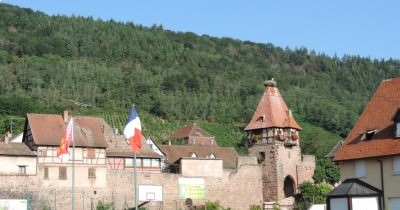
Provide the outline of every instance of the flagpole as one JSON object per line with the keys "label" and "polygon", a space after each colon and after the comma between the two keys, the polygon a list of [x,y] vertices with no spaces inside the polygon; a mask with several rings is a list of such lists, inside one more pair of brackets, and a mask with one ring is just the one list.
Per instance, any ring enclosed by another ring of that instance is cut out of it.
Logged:
{"label": "flagpole", "polygon": [[[72,210],[74,210],[74,202],[75,198],[74,194],[75,188],[75,145],[73,137],[74,139],[74,126],[72,126],[72,143],[73,147],[72,156],[73,156],[72,161]],[[73,117],[72,120],[74,120]],[[73,123],[74,125],[74,122]]]}
{"label": "flagpole", "polygon": [[137,182],[137,178],[136,163],[136,152],[134,152],[134,182],[135,198],[135,210],[138,210],[137,206],[138,200]]}

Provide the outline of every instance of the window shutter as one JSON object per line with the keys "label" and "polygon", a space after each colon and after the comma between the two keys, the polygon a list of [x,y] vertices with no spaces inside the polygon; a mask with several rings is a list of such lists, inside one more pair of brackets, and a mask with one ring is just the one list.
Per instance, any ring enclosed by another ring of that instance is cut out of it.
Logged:
{"label": "window shutter", "polygon": [[400,174],[400,156],[396,156],[398,157],[394,157],[393,160],[393,173],[396,174]]}
{"label": "window shutter", "polygon": [[366,165],[365,160],[357,160],[359,161],[355,161],[355,177],[357,178],[361,178],[366,177]]}

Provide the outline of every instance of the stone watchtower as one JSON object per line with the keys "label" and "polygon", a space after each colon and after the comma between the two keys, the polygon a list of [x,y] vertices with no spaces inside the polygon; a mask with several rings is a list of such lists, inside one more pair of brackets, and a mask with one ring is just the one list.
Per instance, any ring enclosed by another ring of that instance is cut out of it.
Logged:
{"label": "stone watchtower", "polygon": [[244,130],[247,132],[247,143],[250,156],[256,156],[259,162],[263,167],[263,197],[264,201],[278,201],[296,194],[300,183],[306,180],[312,181],[312,178],[315,166],[315,161],[314,156],[302,156],[300,146],[300,139],[299,132],[301,128],[295,120],[283,99],[275,82],[274,79],[264,82],[265,90],[259,102],[255,112],[251,120]]}

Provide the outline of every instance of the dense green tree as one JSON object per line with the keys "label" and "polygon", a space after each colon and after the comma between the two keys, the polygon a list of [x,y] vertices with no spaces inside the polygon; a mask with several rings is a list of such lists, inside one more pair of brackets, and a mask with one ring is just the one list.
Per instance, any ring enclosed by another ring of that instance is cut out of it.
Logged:
{"label": "dense green tree", "polygon": [[313,178],[317,184],[318,183],[326,182],[332,185],[338,182],[340,178],[340,174],[339,167],[333,163],[330,159],[326,158],[322,158],[317,160],[316,167]]}

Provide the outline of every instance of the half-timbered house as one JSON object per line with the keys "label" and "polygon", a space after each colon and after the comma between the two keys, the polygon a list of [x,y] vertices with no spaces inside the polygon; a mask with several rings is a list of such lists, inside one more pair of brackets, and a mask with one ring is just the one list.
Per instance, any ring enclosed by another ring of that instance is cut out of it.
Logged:
{"label": "half-timbered house", "polygon": [[[60,115],[42,114],[27,114],[26,122],[23,137],[23,141],[32,151],[36,151],[37,159],[38,176],[42,177],[44,185],[70,186],[72,175],[72,149],[69,150],[69,158],[65,159],[56,157],[57,150],[61,139],[66,129],[66,124],[69,119],[68,113],[64,113],[64,117]],[[73,139],[75,146],[75,155],[74,159],[75,165],[75,176],[80,178],[75,180],[76,186],[105,187],[107,170],[106,163],[106,149],[108,146],[104,134],[104,125],[102,119],[91,117],[80,117],[74,117]]]}

